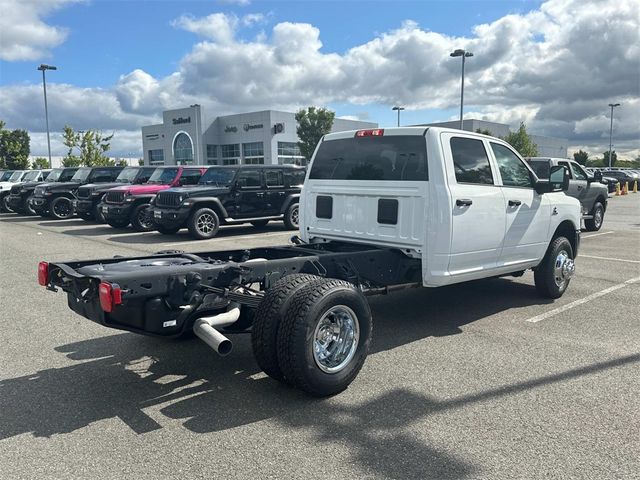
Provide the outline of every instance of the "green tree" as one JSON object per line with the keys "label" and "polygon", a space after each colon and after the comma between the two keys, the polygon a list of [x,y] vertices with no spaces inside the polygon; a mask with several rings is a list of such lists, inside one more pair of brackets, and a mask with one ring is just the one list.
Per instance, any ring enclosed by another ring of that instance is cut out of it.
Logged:
{"label": "green tree", "polygon": [[582,150],[573,153],[574,160],[581,165],[586,165],[589,157],[588,153]]}
{"label": "green tree", "polygon": [[140,166],[144,166],[144,159],[142,158],[141,157],[138,161],[138,165]]}
{"label": "green tree", "polygon": [[615,150],[613,150],[611,154],[611,165],[609,165],[609,151],[604,152],[603,156],[604,160],[604,165],[613,167],[616,166],[617,160],[617,154]]}
{"label": "green tree", "polygon": [[80,136],[79,144],[81,164],[88,166],[115,166],[115,161],[107,157],[105,154],[110,148],[110,142],[114,135],[103,136],[101,131],[94,130],[88,130]]}
{"label": "green tree", "polygon": [[33,169],[45,169],[49,168],[49,163],[47,158],[43,157],[38,157],[33,160],[31,167]]}
{"label": "green tree", "polygon": [[511,132],[505,137],[505,141],[515,148],[523,157],[534,157],[538,155],[538,151],[536,145],[526,131],[526,126],[522,121],[517,132]]}
{"label": "green tree", "polygon": [[66,125],[63,129],[63,143],[67,148],[67,155],[63,159],[61,164],[65,167],[76,167],[81,165],[82,163],[79,156],[74,154],[74,149],[78,148],[80,138],[80,134],[75,132],[72,127]]}
{"label": "green tree", "polygon": [[486,129],[482,129],[478,128],[477,130],[476,128],[476,133],[482,134],[484,135],[493,136],[492,132],[490,130]]}
{"label": "green tree", "polygon": [[312,106],[307,109],[302,109],[297,112],[295,116],[297,123],[297,135],[300,140],[298,143],[302,154],[309,162],[316,147],[322,136],[330,132],[335,118],[335,112],[329,110],[325,108],[317,108]]}
{"label": "green tree", "polygon": [[0,121],[0,168],[15,169],[25,169],[29,168],[30,139],[28,131],[19,129],[11,130],[5,129],[5,121]]}
{"label": "green tree", "polygon": [[124,166],[124,167],[128,166],[128,165],[127,161],[123,158],[121,158],[115,160],[115,165],[118,166]]}

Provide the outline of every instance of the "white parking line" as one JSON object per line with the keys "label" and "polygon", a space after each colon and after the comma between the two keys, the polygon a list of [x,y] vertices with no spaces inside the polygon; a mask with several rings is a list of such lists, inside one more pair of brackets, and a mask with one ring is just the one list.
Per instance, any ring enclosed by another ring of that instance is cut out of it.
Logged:
{"label": "white parking line", "polygon": [[281,236],[286,234],[286,232],[270,232],[272,233],[254,234],[239,236],[228,236],[215,238],[207,240],[194,240],[182,242],[178,242],[168,243],[164,246],[189,245],[200,245],[206,242],[222,241],[226,240],[233,241],[245,239],[254,239],[258,238],[258,234],[261,237]]}
{"label": "white parking line", "polygon": [[526,320],[527,322],[536,323],[583,304],[629,285],[634,283],[640,281],[640,277],[636,277],[619,284],[614,285],[601,291],[597,292],[558,308],[549,311]]}
{"label": "white parking line", "polygon": [[586,255],[579,255],[579,258],[587,258],[603,260],[614,261],[622,262],[627,263],[640,263],[640,261],[638,260],[632,260],[616,258],[609,257],[605,257]]}
{"label": "white parking line", "polygon": [[583,235],[582,234],[581,239],[586,239],[602,235],[606,235],[609,234],[614,233],[614,231],[607,231],[609,232],[604,232],[588,235]]}

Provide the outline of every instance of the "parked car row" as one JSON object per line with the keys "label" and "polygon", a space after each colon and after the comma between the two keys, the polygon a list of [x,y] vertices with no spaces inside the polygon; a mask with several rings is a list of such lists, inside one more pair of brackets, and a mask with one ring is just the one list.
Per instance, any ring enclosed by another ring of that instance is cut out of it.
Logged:
{"label": "parked car row", "polygon": [[36,215],[62,220],[77,216],[87,221],[102,223],[121,229],[130,226],[140,232],[156,230],[164,234],[172,234],[185,227],[195,239],[205,239],[215,237],[221,225],[248,223],[260,228],[272,220],[283,220],[288,229],[298,229],[298,202],[305,175],[305,168],[290,165],[274,166],[241,165],[237,166],[186,166],[92,167],[58,168],[48,171],[5,172],[0,178],[9,182],[2,190],[2,205],[9,211],[26,215]]}

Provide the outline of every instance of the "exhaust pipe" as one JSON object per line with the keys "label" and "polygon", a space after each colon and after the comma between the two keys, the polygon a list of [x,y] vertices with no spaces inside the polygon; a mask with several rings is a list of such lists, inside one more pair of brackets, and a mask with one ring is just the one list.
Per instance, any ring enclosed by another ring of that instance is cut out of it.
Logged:
{"label": "exhaust pipe", "polygon": [[216,351],[219,355],[224,356],[228,355],[232,349],[232,342],[226,337],[213,327],[216,326],[220,327],[230,325],[234,323],[238,320],[240,313],[240,307],[235,307],[228,311],[211,317],[203,317],[196,320],[193,327],[194,333],[208,345]]}

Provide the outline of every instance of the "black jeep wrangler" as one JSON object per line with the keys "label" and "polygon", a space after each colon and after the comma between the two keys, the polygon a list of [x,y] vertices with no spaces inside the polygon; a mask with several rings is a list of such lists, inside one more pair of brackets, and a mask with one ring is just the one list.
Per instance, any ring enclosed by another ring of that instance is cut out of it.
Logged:
{"label": "black jeep wrangler", "polygon": [[173,188],[159,192],[150,208],[157,231],[166,234],[172,234],[185,227],[189,230],[191,236],[197,239],[209,239],[216,235],[221,224],[236,224],[248,222],[257,227],[263,227],[271,220],[283,220],[288,229],[298,229],[299,205],[299,198],[305,175],[305,168],[287,165],[272,166],[240,165],[242,166],[220,166],[210,167],[202,177],[196,186]]}
{"label": "black jeep wrangler", "polygon": [[120,166],[114,167],[80,167],[69,181],[63,182],[46,183],[35,187],[34,193],[30,200],[30,204],[33,210],[38,214],[44,217],[50,216],[56,219],[66,219],[71,218],[74,214],[74,207],[73,203],[76,198],[77,191],[80,186],[91,183],[104,183],[113,182],[117,177],[124,167]]}
{"label": "black jeep wrangler", "polygon": [[85,185],[79,187],[76,194],[77,200],[75,200],[74,207],[77,215],[81,218],[88,221],[94,220],[100,223],[105,223],[106,221],[103,213],[99,206],[101,200],[103,196],[109,189],[123,185],[140,184],[146,183],[157,167],[149,166],[131,166],[123,168],[113,182],[101,183],[92,183]]}
{"label": "black jeep wrangler", "polygon": [[20,182],[13,184],[8,192],[3,192],[4,196],[0,205],[3,211],[12,212],[25,215],[32,214],[25,209],[27,197],[33,192],[36,185],[40,184],[45,182],[53,170],[45,169],[43,170],[31,170],[22,178]]}

